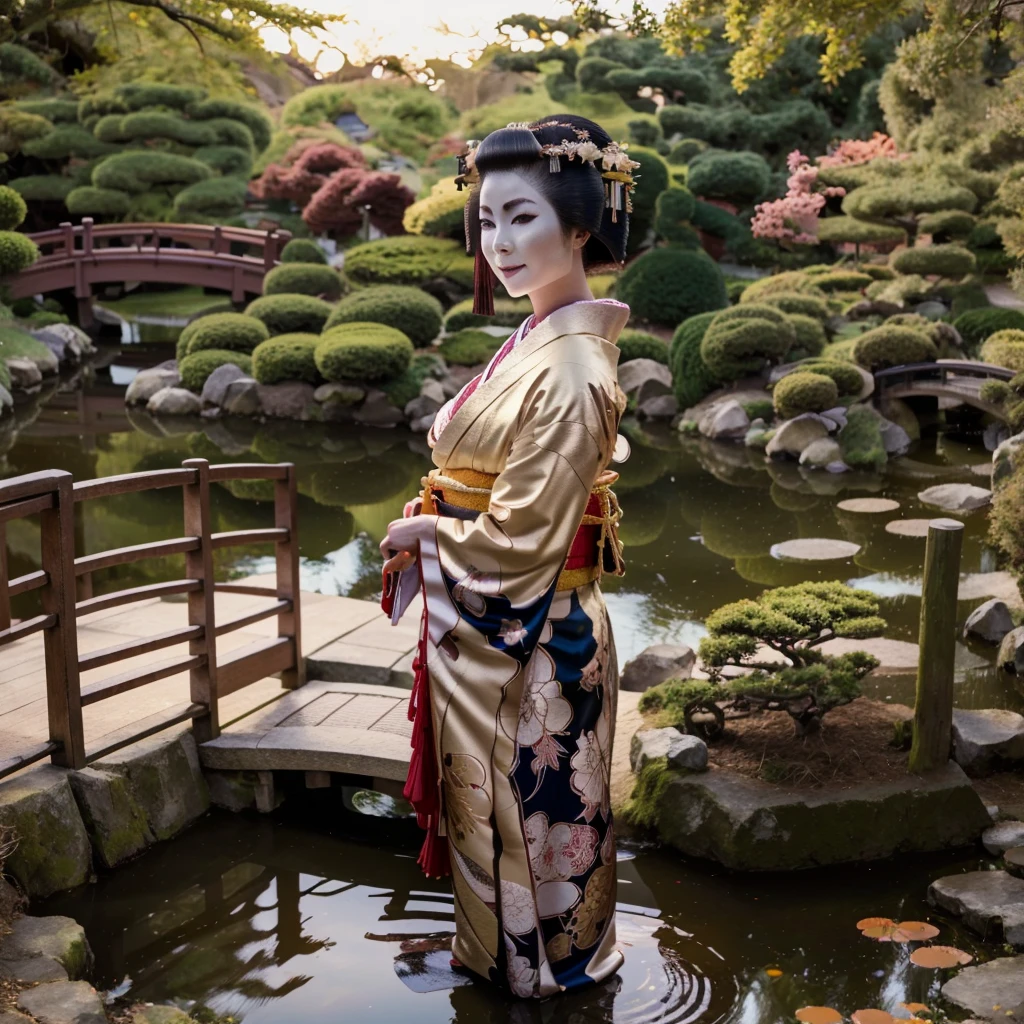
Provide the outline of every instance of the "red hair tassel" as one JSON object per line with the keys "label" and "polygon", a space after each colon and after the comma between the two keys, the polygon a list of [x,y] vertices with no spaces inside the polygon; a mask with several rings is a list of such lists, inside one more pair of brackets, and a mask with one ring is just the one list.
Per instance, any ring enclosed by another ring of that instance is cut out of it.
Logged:
{"label": "red hair tassel", "polygon": [[494,316],[494,306],[493,291],[497,280],[483,254],[482,249],[478,247],[475,255],[474,270],[474,296],[473,313],[486,316]]}

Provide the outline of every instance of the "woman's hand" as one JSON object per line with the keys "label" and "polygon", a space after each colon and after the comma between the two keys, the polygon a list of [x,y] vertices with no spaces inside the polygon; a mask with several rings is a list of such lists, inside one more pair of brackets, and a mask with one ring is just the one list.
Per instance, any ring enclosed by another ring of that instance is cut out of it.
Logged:
{"label": "woman's hand", "polygon": [[405,503],[403,514],[404,519],[420,515],[422,510],[422,497],[419,496]]}
{"label": "woman's hand", "polygon": [[385,561],[383,568],[385,572],[401,572],[415,564],[419,554],[419,541],[420,533],[424,526],[424,518],[418,515],[392,521],[388,527],[387,533],[379,546]]}

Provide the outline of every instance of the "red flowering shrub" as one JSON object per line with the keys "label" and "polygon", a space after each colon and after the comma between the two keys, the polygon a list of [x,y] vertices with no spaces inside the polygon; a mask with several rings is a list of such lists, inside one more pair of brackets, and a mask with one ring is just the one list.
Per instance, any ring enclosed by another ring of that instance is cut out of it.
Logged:
{"label": "red flowering shrub", "polygon": [[369,206],[368,216],[371,224],[386,234],[403,233],[402,217],[405,210],[415,199],[413,192],[402,184],[397,174],[348,168],[336,171],[311,198],[302,213],[303,219],[313,234],[328,232],[339,236],[352,235],[362,224],[362,207]]}

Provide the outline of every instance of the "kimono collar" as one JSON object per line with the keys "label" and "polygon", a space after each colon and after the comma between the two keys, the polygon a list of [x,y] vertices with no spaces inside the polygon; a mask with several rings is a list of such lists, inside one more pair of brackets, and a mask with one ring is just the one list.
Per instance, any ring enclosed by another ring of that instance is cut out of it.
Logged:
{"label": "kimono collar", "polygon": [[567,334],[594,334],[614,345],[627,322],[630,314],[629,306],[613,301],[593,300],[576,302],[556,309],[531,330],[524,341],[543,344]]}

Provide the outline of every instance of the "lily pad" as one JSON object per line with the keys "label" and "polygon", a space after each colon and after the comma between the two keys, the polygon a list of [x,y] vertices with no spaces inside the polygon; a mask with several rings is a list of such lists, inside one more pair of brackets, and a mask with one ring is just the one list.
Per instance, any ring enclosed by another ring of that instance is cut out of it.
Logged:
{"label": "lily pad", "polygon": [[910,959],[915,965],[932,969],[947,968],[969,964],[974,959],[971,955],[960,949],[948,946],[925,946],[916,950],[911,954]]}

